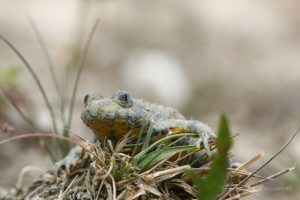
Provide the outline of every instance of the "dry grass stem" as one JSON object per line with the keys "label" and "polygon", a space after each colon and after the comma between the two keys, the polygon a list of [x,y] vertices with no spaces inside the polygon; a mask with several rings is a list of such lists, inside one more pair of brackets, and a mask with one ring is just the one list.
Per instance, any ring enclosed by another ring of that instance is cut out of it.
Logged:
{"label": "dry grass stem", "polygon": [[247,168],[253,164],[255,162],[264,156],[264,152],[260,152],[258,153],[251,158],[245,162],[241,164],[242,165],[238,167],[237,170],[241,170],[241,171]]}
{"label": "dry grass stem", "polygon": [[[198,194],[190,178],[184,172],[187,170],[192,170],[202,177],[206,177],[211,172],[210,161],[203,157],[204,164],[197,168],[192,168],[189,164],[185,162],[189,156],[195,156],[194,152],[188,153],[182,152],[184,156],[180,156],[181,152],[175,151],[171,156],[169,151],[165,151],[167,156],[161,156],[161,159],[153,160],[153,156],[160,155],[155,153],[155,148],[147,154],[144,152],[138,152],[137,156],[132,157],[123,152],[123,148],[127,148],[126,143],[129,137],[125,137],[115,147],[113,143],[105,142],[97,142],[93,144],[87,142],[83,139],[79,140],[67,138],[63,136],[55,135],[48,133],[36,133],[16,136],[2,141],[0,141],[0,145],[12,141],[23,138],[34,137],[53,137],[62,139],[78,145],[84,149],[79,159],[69,169],[63,170],[57,174],[50,172],[44,174],[27,189],[21,188],[21,184],[17,184],[20,188],[19,199],[31,199],[35,198],[46,199],[106,199],[110,200],[133,199],[141,198],[145,200],[156,199],[166,199],[170,200],[185,199],[194,199],[198,198]],[[257,191],[254,187],[268,181],[270,181],[294,169],[292,168],[286,169],[267,177],[256,175],[256,172],[260,169],[250,172],[245,169],[262,157],[262,153],[258,153],[243,164],[238,169],[227,168],[228,181],[224,187],[225,190],[217,199],[233,200],[255,194]],[[251,177],[259,180],[248,186],[244,184]],[[164,148],[160,143],[157,148],[159,153]],[[173,161],[168,160],[177,154],[177,160]],[[148,167],[139,166],[144,163]],[[146,171],[140,171],[142,167]],[[167,149],[171,147],[166,145]],[[152,160],[152,163],[147,163]],[[280,151],[286,147],[284,146]]]}

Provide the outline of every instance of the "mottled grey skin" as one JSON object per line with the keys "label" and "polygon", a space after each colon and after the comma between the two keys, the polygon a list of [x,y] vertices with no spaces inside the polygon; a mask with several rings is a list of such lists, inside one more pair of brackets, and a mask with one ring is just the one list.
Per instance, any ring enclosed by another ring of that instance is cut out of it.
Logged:
{"label": "mottled grey skin", "polygon": [[217,137],[210,127],[203,123],[195,120],[186,120],[184,116],[177,111],[176,109],[152,103],[141,99],[137,99],[130,97],[129,93],[122,91],[118,91],[113,94],[111,98],[105,98],[97,93],[91,93],[85,96],[85,107],[82,113],[81,118],[85,124],[91,128],[98,136],[102,137],[101,130],[102,126],[97,129],[90,124],[91,120],[95,123],[101,122],[101,123],[111,127],[109,129],[110,132],[105,134],[109,138],[116,138],[118,134],[112,125],[116,121],[123,121],[129,125],[125,127],[128,128],[121,136],[133,128],[139,128],[146,124],[153,123],[153,135],[172,133],[172,130],[177,129],[181,129],[183,133],[186,132],[191,132],[199,135],[198,140],[194,142],[199,146],[202,141],[205,148],[208,149],[208,139]]}
{"label": "mottled grey skin", "polygon": [[[93,130],[98,139],[109,139],[115,142],[119,141],[129,130],[135,129],[137,133],[139,133],[141,126],[153,123],[153,137],[158,136],[164,136],[168,134],[185,133],[195,133],[199,136],[193,139],[189,139],[187,143],[199,146],[203,143],[205,149],[209,151],[208,140],[217,137],[210,127],[203,123],[195,120],[188,120],[174,108],[164,106],[145,101],[141,99],[137,99],[130,97],[129,93],[122,91],[118,91],[113,94],[111,98],[105,98],[98,93],[93,92],[87,95],[84,99],[85,107],[81,115],[82,121]],[[65,159],[57,163],[57,167],[61,167],[63,164],[67,169],[72,165],[72,160],[76,160],[74,155],[80,155],[73,150]]]}

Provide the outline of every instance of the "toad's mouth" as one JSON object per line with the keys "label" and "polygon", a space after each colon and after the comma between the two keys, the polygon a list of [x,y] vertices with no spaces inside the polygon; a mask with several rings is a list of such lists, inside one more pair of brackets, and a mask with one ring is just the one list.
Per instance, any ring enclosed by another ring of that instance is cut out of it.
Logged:
{"label": "toad's mouth", "polygon": [[130,131],[131,131],[131,135],[129,136],[138,137],[138,136],[140,132],[140,127],[135,127],[134,124],[124,120],[89,120],[87,121],[82,121],[90,128],[91,128],[100,139],[117,139],[118,141],[122,138]]}

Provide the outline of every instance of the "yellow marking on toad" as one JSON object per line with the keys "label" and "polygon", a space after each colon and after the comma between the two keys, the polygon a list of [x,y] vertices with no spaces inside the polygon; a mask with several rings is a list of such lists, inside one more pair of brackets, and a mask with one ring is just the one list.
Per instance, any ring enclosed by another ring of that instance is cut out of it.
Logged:
{"label": "yellow marking on toad", "polygon": [[129,131],[133,129],[131,136],[138,137],[140,133],[140,128],[135,128],[129,123],[123,120],[113,120],[115,121],[107,120],[100,120],[102,121],[97,120],[93,120],[86,123],[92,130],[94,130],[97,135],[102,139],[109,138],[110,134],[116,134],[113,136],[117,137],[117,141],[118,140],[125,136]]}
{"label": "yellow marking on toad", "polygon": [[175,134],[189,133],[193,132],[191,130],[179,128],[178,127],[174,127],[170,129],[170,134],[174,135]]}

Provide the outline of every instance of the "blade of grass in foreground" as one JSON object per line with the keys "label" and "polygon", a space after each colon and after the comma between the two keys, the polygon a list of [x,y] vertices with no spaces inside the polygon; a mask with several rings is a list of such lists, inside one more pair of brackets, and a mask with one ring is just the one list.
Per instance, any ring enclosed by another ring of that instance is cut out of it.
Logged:
{"label": "blade of grass in foreground", "polygon": [[142,151],[146,149],[149,145],[151,140],[151,138],[153,131],[154,122],[152,120],[151,122],[148,129],[145,140],[143,141],[144,143],[142,147]]}
{"label": "blade of grass in foreground", "polygon": [[4,36],[0,34],[0,39],[8,46],[12,49],[21,60],[32,76],[40,91],[46,104],[46,105],[51,116],[52,124],[53,129],[56,134],[59,132],[57,132],[56,119],[55,114],[51,105],[49,101],[49,99],[37,75],[30,65],[24,57],[11,42],[8,41]]}
{"label": "blade of grass in foreground", "polygon": [[180,134],[172,135],[165,137],[155,142],[145,149],[133,157],[133,160],[136,165],[138,161],[146,154],[154,148],[154,147],[167,141],[173,140],[173,139],[182,137],[186,136],[186,137],[190,136],[194,136],[196,134],[192,133],[183,133],[185,134]]}
{"label": "blade of grass in foreground", "polygon": [[174,156],[176,154],[183,152],[196,150],[198,148],[195,146],[191,145],[189,146],[175,146],[164,148],[161,149],[150,153],[145,155],[138,165],[140,168],[140,173],[144,172],[148,167],[153,165],[159,161],[164,159],[165,158]]}
{"label": "blade of grass in foreground", "polygon": [[156,149],[146,154],[138,160],[138,167],[140,168],[140,172],[142,172],[145,170],[147,170],[147,167],[150,166],[154,165],[155,163],[168,157],[170,158],[176,154],[179,153],[186,151],[190,151],[195,150],[198,148],[194,145],[192,145],[178,146],[179,142],[186,138],[187,137],[183,135],[185,134],[178,134],[183,137],[179,137],[178,139],[167,144],[163,143],[165,145],[162,145],[158,144]]}
{"label": "blade of grass in foreground", "polygon": [[152,131],[151,122],[150,125],[148,124],[142,126],[140,131],[139,136],[136,143],[135,142],[134,148],[132,152],[131,157],[134,157],[138,151],[138,149],[141,144],[140,144],[142,140],[143,135],[146,129],[148,128],[147,135],[150,134],[152,134]]}
{"label": "blade of grass in foreground", "polygon": [[226,171],[228,164],[228,155],[227,155],[232,143],[229,129],[226,117],[222,114],[219,126],[218,135],[216,143],[217,148],[217,152],[214,159],[213,159],[210,172],[207,177],[203,179],[201,176],[190,170],[187,170],[186,173],[193,181],[198,192],[198,199],[205,200],[211,200],[215,198],[219,194],[222,192],[225,183],[226,177]]}

